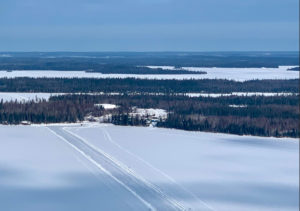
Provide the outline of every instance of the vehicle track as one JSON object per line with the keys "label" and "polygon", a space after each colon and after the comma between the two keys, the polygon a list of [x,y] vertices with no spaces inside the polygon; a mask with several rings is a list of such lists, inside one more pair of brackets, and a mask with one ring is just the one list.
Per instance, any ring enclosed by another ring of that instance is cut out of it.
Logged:
{"label": "vehicle track", "polygon": [[66,130],[60,126],[48,126],[47,128],[54,134],[73,148],[81,154],[101,170],[122,186],[139,200],[143,203],[148,210],[161,210],[165,211],[172,210],[188,210],[177,201],[167,195],[156,186],[151,183],[138,175],[128,167],[119,161],[109,155],[100,149],[95,147],[78,135]]}
{"label": "vehicle track", "polygon": [[[177,191],[178,192],[180,192],[187,197],[191,198],[196,201],[198,201],[198,205],[200,206],[200,204],[202,205],[200,209],[200,207],[195,208],[195,210],[202,210],[217,211],[205,202],[189,191],[184,187],[178,183],[171,177],[159,169],[155,167],[148,162],[124,148],[112,139],[112,138],[108,132],[105,128],[106,127],[99,127],[103,133],[105,139],[112,143],[115,146],[126,153],[130,156],[134,157],[136,160],[142,163],[150,169],[151,169],[161,176],[167,179],[169,183],[173,185],[173,189]],[[177,193],[172,193],[168,195],[171,196]]]}

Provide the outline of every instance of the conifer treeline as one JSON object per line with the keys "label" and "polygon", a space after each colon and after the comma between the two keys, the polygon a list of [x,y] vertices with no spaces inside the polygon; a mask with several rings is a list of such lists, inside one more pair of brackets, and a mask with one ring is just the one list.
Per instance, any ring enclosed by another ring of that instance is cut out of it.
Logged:
{"label": "conifer treeline", "polygon": [[283,80],[254,80],[242,82],[226,80],[200,79],[202,80],[152,80],[128,78],[124,79],[102,79],[80,78],[31,78],[0,78],[0,92],[39,92],[72,93],[104,92],[106,93],[111,92],[126,93],[124,92],[137,93],[193,93],[197,92],[220,93],[243,92],[286,92],[299,93],[299,79]]}
{"label": "conifer treeline", "polygon": [[[64,95],[51,97],[49,101],[33,101],[25,103],[13,102],[0,102],[0,123],[17,124],[24,120],[36,123],[67,122],[71,122],[82,121],[86,115],[101,116],[105,114],[112,114],[112,118],[109,121],[115,124],[122,125],[146,125],[145,119],[130,115],[132,107],[147,108],[157,108],[164,109],[168,112],[168,116],[166,120],[157,122],[159,127],[175,128],[179,129],[200,131],[223,132],[225,133],[283,137],[281,136],[299,137],[299,96],[249,97],[232,96],[215,98],[207,97],[191,97],[172,95],[125,95]],[[113,110],[106,110],[94,104],[105,103],[117,104],[119,107]]]}
{"label": "conifer treeline", "polygon": [[24,121],[29,121],[33,123],[50,123],[71,122],[82,121],[87,114],[91,114],[97,116],[101,116],[104,111],[102,108],[95,107],[94,104],[91,104],[85,101],[68,100],[52,101],[39,100],[37,101],[32,101],[24,103],[18,102],[0,102],[0,123],[5,124],[18,124]]}

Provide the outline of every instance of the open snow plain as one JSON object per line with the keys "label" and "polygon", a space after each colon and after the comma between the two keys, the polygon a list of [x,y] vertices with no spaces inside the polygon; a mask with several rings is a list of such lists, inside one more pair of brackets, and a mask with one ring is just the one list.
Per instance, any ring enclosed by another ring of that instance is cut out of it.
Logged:
{"label": "open snow plain", "polygon": [[[178,75],[170,74],[156,74],[151,75],[135,74],[110,74],[92,73],[88,73],[84,71],[64,71],[42,70],[36,70],[26,71],[24,70],[8,72],[4,71],[0,71],[0,78],[9,78],[24,77],[43,78],[41,77],[54,78],[58,77],[61,78],[129,78],[152,79],[175,79],[179,80],[188,79],[224,79],[240,81],[244,81],[258,79],[262,80],[265,79],[299,79],[299,71],[288,71],[288,69],[295,66],[280,66],[277,68],[216,68],[194,67],[183,67],[184,70],[193,71],[195,72],[200,71],[204,71],[208,74],[182,74]],[[148,66],[151,68],[160,68],[172,71],[175,68],[171,66]]]}
{"label": "open snow plain", "polygon": [[299,184],[299,143],[297,139],[287,139],[265,138],[196,132],[190,132],[166,129],[138,127],[127,127],[99,124],[87,124],[81,125],[21,126],[0,126],[0,210],[28,210],[32,211],[49,210],[73,210],[175,210],[218,210],[223,211],[258,210],[262,211],[281,210],[289,211],[298,210]]}

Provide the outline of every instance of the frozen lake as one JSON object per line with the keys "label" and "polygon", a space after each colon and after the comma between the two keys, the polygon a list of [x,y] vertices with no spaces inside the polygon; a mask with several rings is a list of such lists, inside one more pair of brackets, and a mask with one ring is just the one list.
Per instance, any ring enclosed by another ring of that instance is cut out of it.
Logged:
{"label": "frozen lake", "polygon": [[179,210],[189,209],[196,210],[211,210],[230,211],[251,210],[270,211],[277,210],[294,211],[298,210],[299,184],[299,143],[297,139],[262,138],[258,137],[229,135],[199,132],[189,132],[176,130],[138,127],[126,127],[98,124],[86,124],[82,126],[74,124],[70,125],[28,126],[0,126],[0,210],[39,210],[70,210],[74,211],[85,210]]}
{"label": "frozen lake", "polygon": [[[133,77],[131,78],[150,79],[176,79],[180,80],[185,79],[226,79],[239,81],[243,81],[257,79],[299,79],[299,71],[286,71],[292,66],[281,66],[278,68],[222,68],[188,67],[184,67],[183,69],[191,71],[206,71],[208,74],[186,74],[176,75],[172,74],[168,75],[147,75],[125,74],[109,74],[93,73],[89,73],[82,71],[57,71],[45,70],[37,71],[39,70],[25,71],[11,71],[13,72],[0,71],[0,78],[30,77],[39,78],[44,77],[53,78],[57,77],[68,78],[125,78]],[[158,67],[171,70],[175,68],[171,66],[149,66],[152,68],[158,68]]]}

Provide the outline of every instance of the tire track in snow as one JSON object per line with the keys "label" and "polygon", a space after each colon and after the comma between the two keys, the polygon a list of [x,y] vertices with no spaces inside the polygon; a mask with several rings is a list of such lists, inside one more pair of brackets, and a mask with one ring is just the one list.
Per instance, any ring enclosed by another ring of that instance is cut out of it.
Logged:
{"label": "tire track in snow", "polygon": [[91,162],[96,165],[99,169],[108,175],[131,193],[143,203],[148,209],[153,210],[185,210],[185,208],[179,203],[170,198],[158,188],[143,178],[138,175],[128,167],[123,164],[103,151],[90,144],[85,140],[81,137],[69,131],[64,128],[58,127],[48,127],[49,130],[85,157]]}
{"label": "tire track in snow", "polygon": [[90,156],[71,143],[66,139],[62,136],[60,135],[52,129],[48,127],[47,127],[49,131],[62,140],[78,152],[102,171],[118,183],[122,186],[132,194],[138,199],[147,207],[151,210],[155,211],[156,210],[150,203],[146,201],[133,190],[117,178],[110,172],[107,170],[100,164],[96,161]]}
{"label": "tire track in snow", "polygon": [[113,140],[109,133],[108,132],[104,127],[101,127],[101,129],[105,136],[108,141],[109,141],[116,146],[121,150],[127,153],[136,159],[143,163],[147,166],[155,171],[160,174],[167,179],[174,185],[178,187],[183,191],[187,193],[187,194],[191,196],[196,200],[200,202],[204,206],[208,209],[212,211],[215,211],[215,209],[213,208],[205,202],[189,191],[181,185],[176,182],[177,181],[165,173],[148,162],[144,160],[138,156],[129,151]]}
{"label": "tire track in snow", "polygon": [[70,131],[66,130],[65,126],[63,129],[64,130],[82,141],[86,144],[92,148],[96,151],[102,154],[111,161],[115,164],[122,170],[144,183],[148,188],[150,188],[156,192],[164,199],[168,201],[180,210],[186,210],[182,204],[181,206],[181,203],[171,198],[162,191],[156,186],[151,183],[139,175],[130,168],[121,162],[117,160],[113,157],[108,154],[97,147],[91,144],[81,137],[74,133]]}

